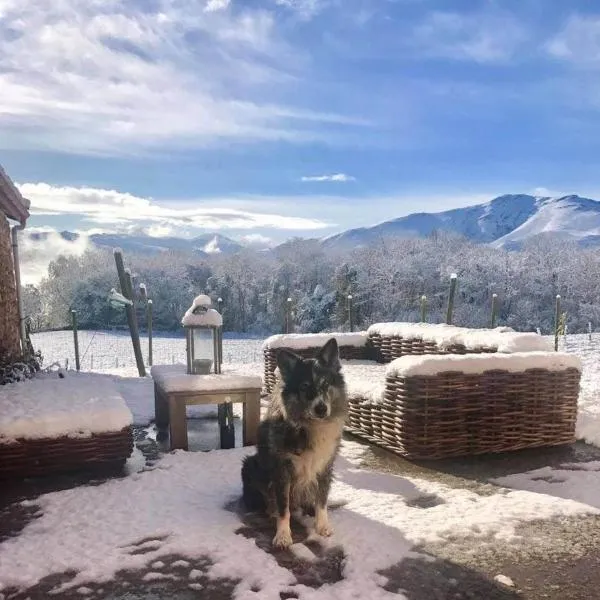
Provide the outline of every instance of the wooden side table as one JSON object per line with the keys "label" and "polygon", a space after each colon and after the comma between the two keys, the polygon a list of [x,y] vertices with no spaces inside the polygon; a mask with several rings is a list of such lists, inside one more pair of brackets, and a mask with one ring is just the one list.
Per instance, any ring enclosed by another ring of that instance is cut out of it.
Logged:
{"label": "wooden side table", "polygon": [[171,449],[188,449],[186,414],[186,406],[204,404],[243,403],[243,446],[255,445],[257,441],[257,430],[260,419],[260,398],[262,383],[261,377],[241,375],[230,372],[206,375],[187,375],[185,365],[158,365],[152,367],[151,374],[154,380],[155,404],[155,417],[157,428],[169,428]]}

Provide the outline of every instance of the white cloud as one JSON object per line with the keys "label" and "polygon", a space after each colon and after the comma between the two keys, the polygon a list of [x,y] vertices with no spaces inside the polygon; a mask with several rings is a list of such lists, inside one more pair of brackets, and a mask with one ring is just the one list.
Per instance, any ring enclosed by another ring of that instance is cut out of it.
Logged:
{"label": "white cloud", "polygon": [[270,238],[261,234],[254,233],[239,237],[241,243],[245,245],[259,247],[264,248],[272,246],[274,241]]}
{"label": "white cloud", "polygon": [[278,33],[273,13],[259,8],[227,5],[227,0],[158,0],[142,10],[140,3],[92,2],[85,0],[64,0],[60,2],[26,3],[3,0],[0,32],[0,149],[29,148],[112,155],[204,146],[233,139],[245,141],[269,140],[310,141],[327,139],[323,123],[354,124],[361,122],[346,117],[304,110],[285,98],[286,83],[295,83],[303,68],[304,52],[292,48]]}
{"label": "white cloud", "polygon": [[327,223],[321,220],[231,208],[227,207],[228,199],[214,199],[208,207],[207,201],[188,202],[177,206],[159,203],[154,200],[112,190],[92,188],[58,187],[43,183],[27,183],[18,185],[22,194],[31,201],[31,213],[35,215],[75,215],[91,222],[125,227],[129,226],[154,225],[156,230],[165,235],[173,228],[216,230],[228,229],[233,230],[268,228],[283,230],[320,230],[331,226]]}
{"label": "white cloud", "polygon": [[600,65],[600,16],[582,16],[576,15],[570,17],[562,31],[547,44],[546,49],[553,56],[560,59],[567,60],[582,66],[595,66]]}
{"label": "white cloud", "polygon": [[486,11],[468,14],[439,11],[434,11],[421,23],[411,29],[405,40],[411,51],[417,50],[420,55],[438,58],[447,58],[457,60],[468,60],[483,63],[505,62],[513,58],[530,36],[530,32],[511,15],[494,11]]}
{"label": "white cloud", "polygon": [[533,189],[530,193],[534,196],[543,197],[559,197],[565,195],[561,192],[554,189],[550,189],[542,186],[543,187],[537,187]]}
{"label": "white cloud", "polygon": [[61,255],[68,256],[81,256],[90,246],[88,234],[80,234],[78,238],[72,241],[63,238],[60,233],[51,228],[41,227],[28,227],[19,235],[21,277],[24,284],[34,284],[40,281],[47,273],[47,269],[50,262],[56,259]]}
{"label": "white cloud", "polygon": [[338,173],[334,174],[330,174],[315,176],[303,176],[300,181],[307,182],[349,182],[356,181],[356,177],[342,173]]}
{"label": "white cloud", "polygon": [[205,12],[212,12],[227,9],[230,3],[230,0],[209,0],[206,5]]}
{"label": "white cloud", "polygon": [[167,237],[171,236],[178,235],[175,227],[174,226],[158,223],[150,226],[144,229],[143,233],[152,237]]}

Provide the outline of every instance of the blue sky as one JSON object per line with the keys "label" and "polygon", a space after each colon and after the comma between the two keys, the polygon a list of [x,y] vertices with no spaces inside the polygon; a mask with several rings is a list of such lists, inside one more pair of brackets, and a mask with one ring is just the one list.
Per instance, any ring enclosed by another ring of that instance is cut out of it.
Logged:
{"label": "blue sky", "polygon": [[143,231],[155,235],[192,235],[209,230],[260,244],[296,235],[321,236],[353,226],[368,225],[419,210],[442,210],[487,200],[498,194],[523,192],[578,193],[594,197],[599,190],[597,160],[600,143],[600,6],[597,2],[544,0],[175,0],[71,0],[32,2],[4,0],[0,3],[0,162],[33,203],[32,226],[104,231]]}

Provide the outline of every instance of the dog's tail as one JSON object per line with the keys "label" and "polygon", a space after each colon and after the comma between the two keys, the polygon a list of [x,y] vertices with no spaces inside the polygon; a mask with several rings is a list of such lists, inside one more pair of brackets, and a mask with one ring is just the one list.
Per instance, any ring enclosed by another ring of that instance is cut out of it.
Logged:
{"label": "dog's tail", "polygon": [[246,456],[243,461],[241,474],[243,487],[243,501],[246,507],[250,511],[262,512],[266,510],[266,503],[263,491],[262,478],[262,472],[257,455]]}

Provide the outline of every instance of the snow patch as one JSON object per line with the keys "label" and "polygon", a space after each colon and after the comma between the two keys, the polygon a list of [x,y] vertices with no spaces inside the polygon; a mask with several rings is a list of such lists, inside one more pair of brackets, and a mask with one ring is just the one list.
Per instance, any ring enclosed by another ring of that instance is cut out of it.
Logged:
{"label": "snow patch", "polygon": [[74,437],[88,437],[94,434],[119,431],[133,423],[132,414],[111,378],[99,378],[90,374],[69,372],[67,378],[58,378],[52,374],[39,374],[33,379],[3,386],[0,392],[2,409],[0,413],[0,438],[2,442],[20,439],[31,439],[54,438],[65,436]]}
{"label": "snow patch", "polygon": [[230,369],[225,368],[221,374],[189,375],[185,366],[181,365],[156,365],[151,368],[151,376],[156,382],[161,384],[166,392],[191,391],[230,391],[243,390],[249,388],[262,388],[262,378],[258,376],[242,374]]}
{"label": "snow patch", "polygon": [[366,332],[359,332],[355,333],[330,333],[308,334],[281,334],[272,336],[266,339],[263,345],[263,349],[267,349],[288,348],[294,350],[300,350],[312,348],[319,348],[326,344],[331,338],[335,338],[340,346],[346,346],[361,347],[366,345],[367,341],[367,336]]}
{"label": "snow patch", "polygon": [[197,313],[193,313],[198,307],[191,306],[186,312],[181,322],[184,327],[197,326],[217,327],[221,327],[223,323],[222,315],[216,310],[211,308]]}
{"label": "snow patch", "polygon": [[350,361],[342,361],[342,370],[346,383],[347,393],[349,398],[358,398],[377,403],[383,399],[385,388],[385,380],[387,365],[376,363],[372,361],[366,361],[352,360]]}
{"label": "snow patch", "polygon": [[511,372],[522,372],[529,369],[546,369],[550,371],[560,371],[572,368],[582,370],[582,364],[580,358],[572,354],[553,352],[520,352],[512,354],[498,354],[442,355],[416,355],[404,356],[394,360],[387,366],[387,375],[400,377],[421,376],[433,376],[446,372],[458,372],[468,374],[480,374],[488,371],[499,370]]}
{"label": "snow patch", "polygon": [[505,586],[510,587],[514,587],[514,582],[509,577],[502,574],[499,574],[494,577],[495,581]]}

